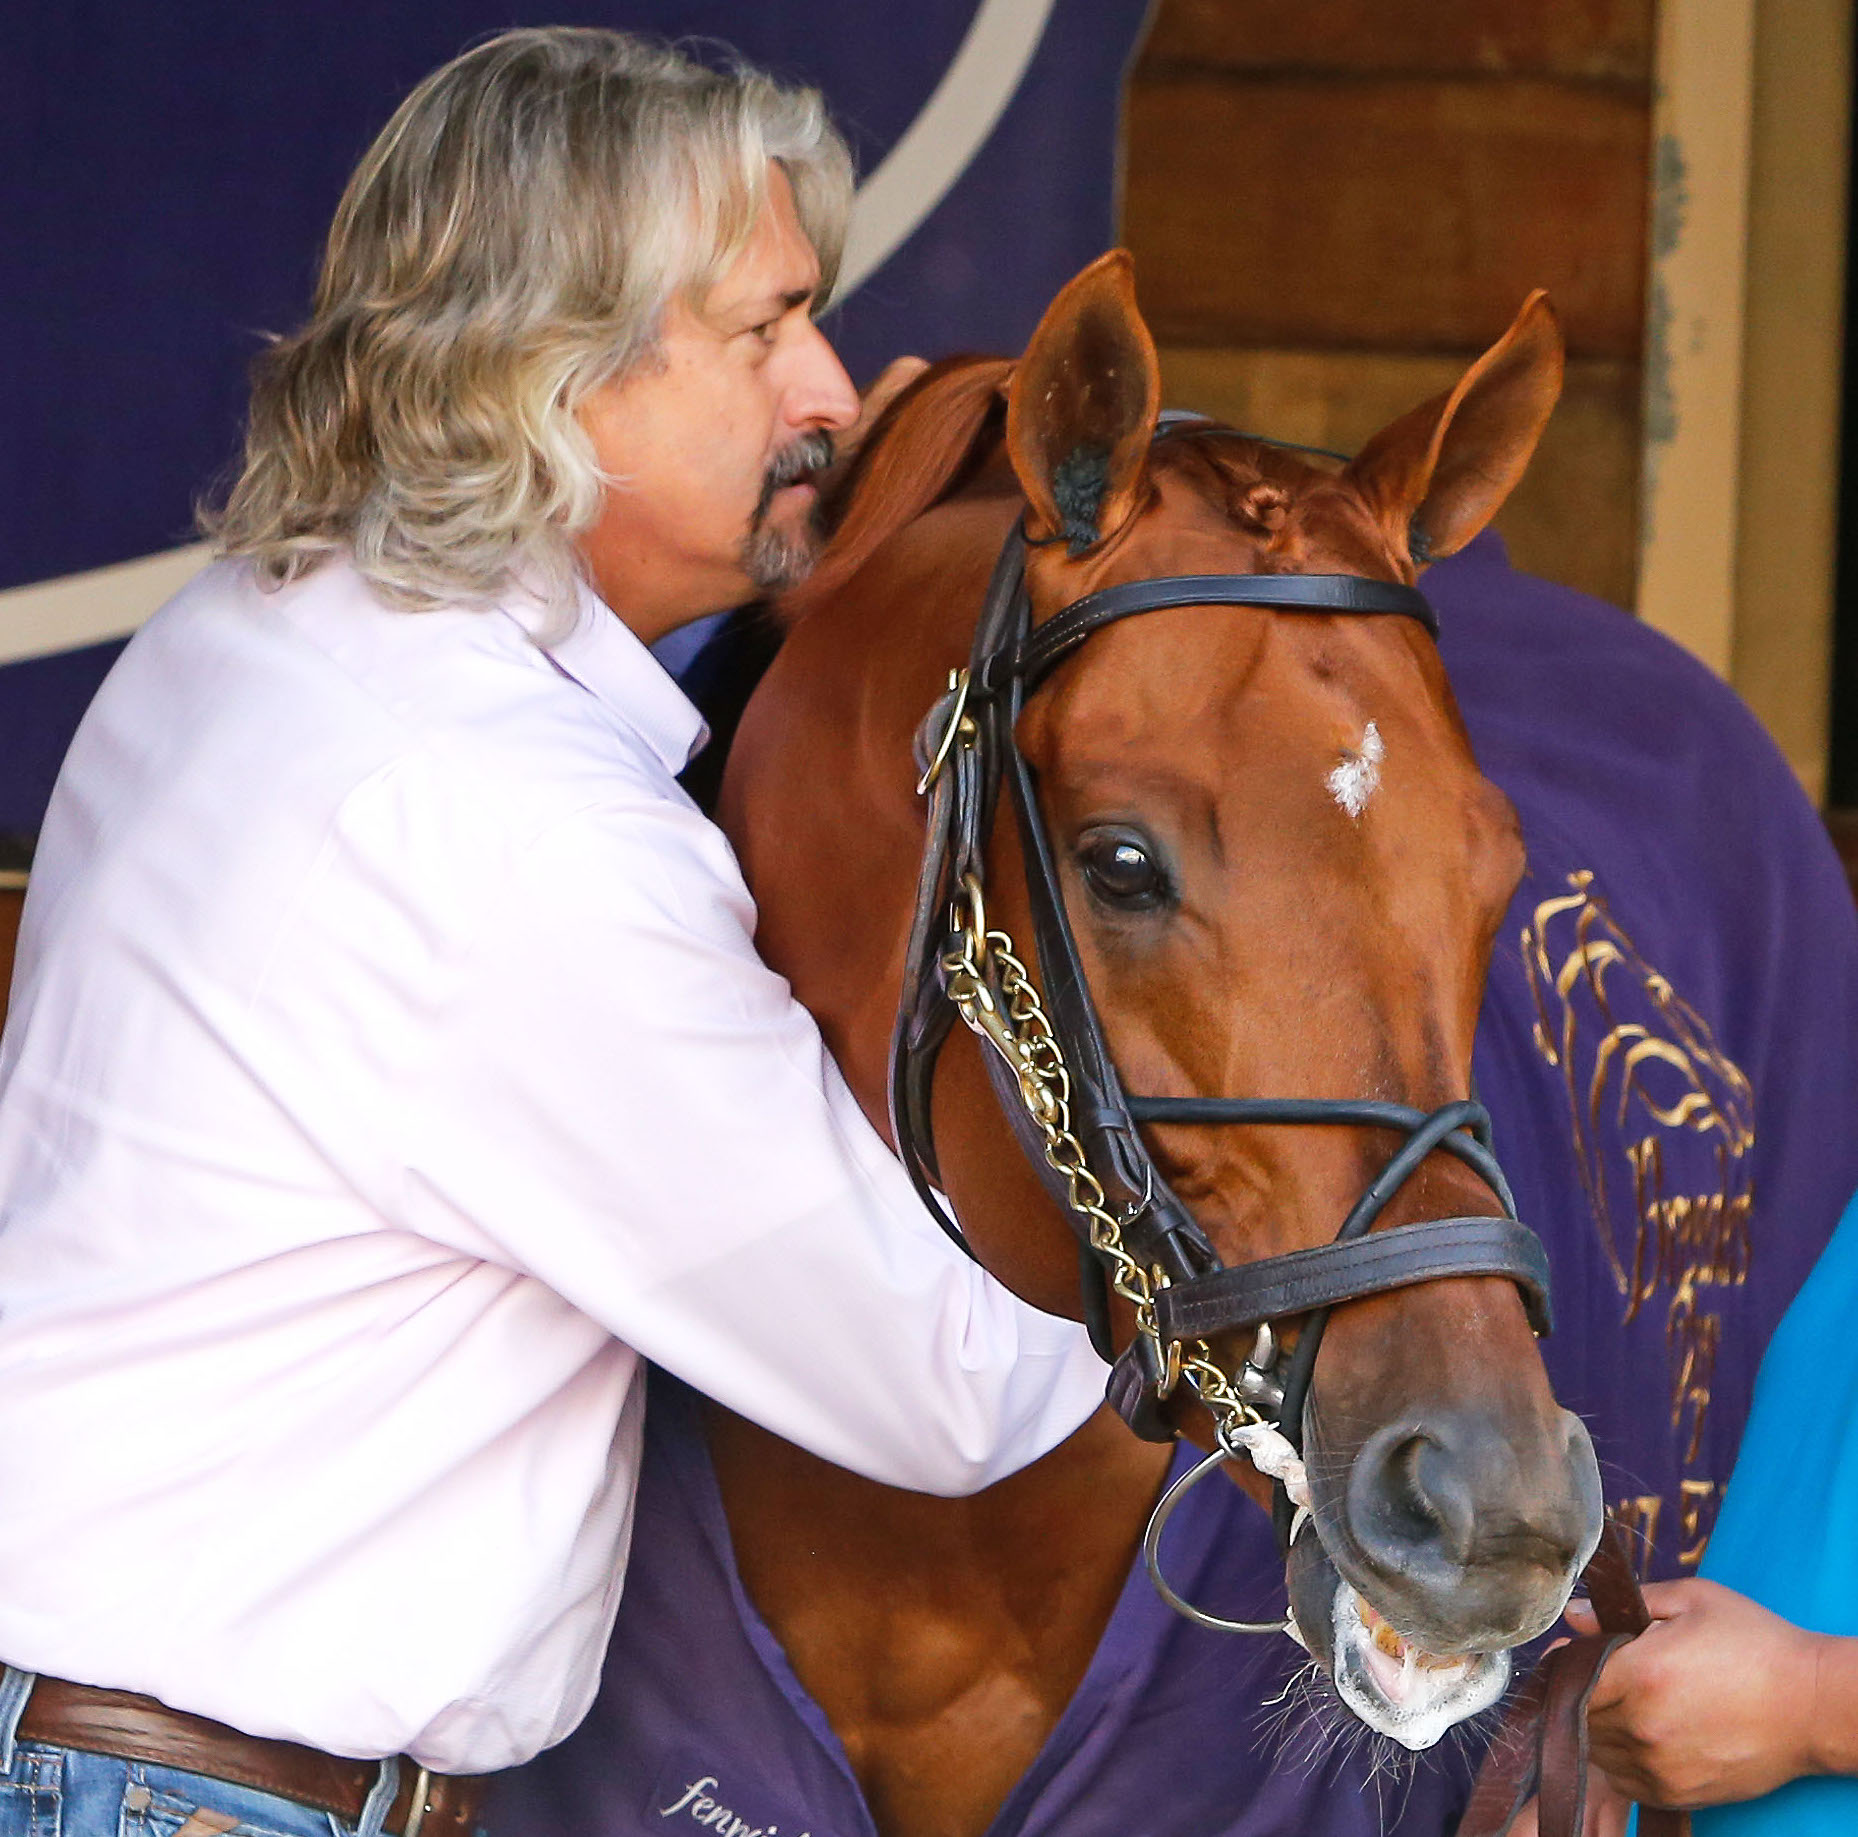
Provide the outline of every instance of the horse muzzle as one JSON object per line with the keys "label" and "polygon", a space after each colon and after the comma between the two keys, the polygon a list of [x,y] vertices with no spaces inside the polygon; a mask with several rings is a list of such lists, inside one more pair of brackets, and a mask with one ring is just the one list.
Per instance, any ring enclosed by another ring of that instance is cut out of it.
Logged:
{"label": "horse muzzle", "polygon": [[1590,1439],[1577,1417],[1559,1411],[1532,1442],[1471,1415],[1442,1413],[1378,1428],[1345,1464],[1316,1457],[1311,1462],[1313,1518],[1288,1553],[1287,1578],[1296,1632],[1328,1672],[1344,1702],[1368,1725],[1414,1749],[1431,1746],[1451,1727],[1487,1707],[1501,1695],[1510,1674],[1509,1651],[1552,1627],[1598,1540],[1602,1519],[1599,1476]]}

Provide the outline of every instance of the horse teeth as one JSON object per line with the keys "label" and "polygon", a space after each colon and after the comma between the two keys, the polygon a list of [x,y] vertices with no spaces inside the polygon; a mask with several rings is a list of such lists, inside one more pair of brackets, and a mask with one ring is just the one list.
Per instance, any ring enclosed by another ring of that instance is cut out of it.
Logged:
{"label": "horse teeth", "polygon": [[1402,1661],[1408,1653],[1407,1643],[1372,1605],[1358,1594],[1355,1599],[1356,1609],[1363,1627],[1375,1648],[1396,1662]]}
{"label": "horse teeth", "polygon": [[1371,1604],[1357,1593],[1353,1604],[1371,1646],[1386,1658],[1401,1666],[1408,1684],[1415,1668],[1440,1673],[1446,1673],[1461,1669],[1469,1662],[1462,1656],[1440,1656],[1422,1650],[1399,1634]]}

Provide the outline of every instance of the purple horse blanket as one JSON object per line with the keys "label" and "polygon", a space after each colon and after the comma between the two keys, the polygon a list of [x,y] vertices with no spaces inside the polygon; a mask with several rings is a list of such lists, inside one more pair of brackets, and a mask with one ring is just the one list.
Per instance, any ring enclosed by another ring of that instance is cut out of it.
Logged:
{"label": "purple horse blanket", "polygon": [[[588,1719],[566,1743],[501,1781],[488,1824],[493,1837],[879,1837],[843,1749],[741,1586],[693,1392],[654,1371],[631,1567],[600,1694]],[[1324,1738],[1345,1716],[1334,1704],[1312,1704],[1289,1639],[1222,1636],[1192,1626],[1163,1605],[1138,1562],[1127,1580],[1084,1679],[1042,1752],[989,1827],[988,1837],[1293,1837],[1310,1832],[1369,1837],[1390,1828],[1439,1833],[1457,1818],[1470,1762],[1462,1747],[1433,1753],[1373,1781],[1370,1757]],[[1281,1571],[1269,1518],[1233,1486],[1207,1484],[1190,1495],[1167,1532],[1169,1579],[1212,1612],[1259,1619],[1282,1611]]]}
{"label": "purple horse blanket", "polygon": [[[1482,767],[1517,803],[1531,863],[1498,940],[1477,1046],[1476,1073],[1523,1216],[1543,1235],[1553,1266],[1558,1328],[1543,1350],[1559,1396],[1592,1427],[1609,1502],[1633,1534],[1648,1577],[1690,1573],[1700,1559],[1737,1447],[1761,1350],[1858,1183],[1858,915],[1815,813],[1747,709],[1703,667],[1619,610],[1513,571],[1489,534],[1425,577],[1443,623],[1442,649]],[[504,1780],[490,1820],[493,1837],[674,1837],[688,1829],[746,1837],[877,1837],[843,1750],[742,1589],[693,1399],[655,1375],[632,1563],[598,1703],[570,1741]],[[1213,1636],[1169,1614],[1136,1568],[1080,1690],[986,1837],[1439,1837],[1454,1826],[1479,1746],[1475,1727],[1398,1768],[1312,1701],[1289,1641]],[[1239,1618],[1261,1618],[1282,1603],[1279,1562],[1266,1518],[1228,1486],[1194,1492],[1170,1527],[1169,1558],[1193,1598]]]}

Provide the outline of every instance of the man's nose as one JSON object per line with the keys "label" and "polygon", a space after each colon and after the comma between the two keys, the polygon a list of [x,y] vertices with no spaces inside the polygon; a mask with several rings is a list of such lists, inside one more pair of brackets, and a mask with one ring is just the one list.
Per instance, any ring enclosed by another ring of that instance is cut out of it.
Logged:
{"label": "man's nose", "polygon": [[817,325],[808,324],[800,348],[794,353],[794,370],[787,403],[787,418],[797,427],[842,431],[855,423],[861,409],[856,389],[833,348]]}

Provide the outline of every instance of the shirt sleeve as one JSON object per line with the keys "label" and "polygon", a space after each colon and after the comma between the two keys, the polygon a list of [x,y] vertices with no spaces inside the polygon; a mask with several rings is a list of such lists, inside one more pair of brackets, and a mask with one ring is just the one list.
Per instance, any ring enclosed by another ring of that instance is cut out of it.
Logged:
{"label": "shirt sleeve", "polygon": [[925,1214],[901,1166],[858,1107],[808,1014],[753,950],[754,908],[725,838],[692,808],[644,799],[638,806],[586,810],[535,840],[483,930],[410,1108],[409,1221],[425,1234],[529,1272],[637,1350],[727,1406],[823,1457],[882,1482],[947,1495],[979,1490],[1050,1450],[1102,1402],[1104,1373],[1080,1327],[1025,1306],[952,1245]]}

